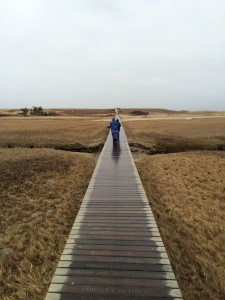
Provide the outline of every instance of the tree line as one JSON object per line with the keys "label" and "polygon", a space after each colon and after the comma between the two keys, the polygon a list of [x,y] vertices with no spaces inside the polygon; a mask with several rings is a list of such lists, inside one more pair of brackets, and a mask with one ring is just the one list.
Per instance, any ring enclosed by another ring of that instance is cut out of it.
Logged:
{"label": "tree line", "polygon": [[30,109],[26,108],[21,108],[21,114],[24,116],[29,116],[27,115],[34,116],[48,116],[48,113],[44,111],[44,110],[41,106],[39,107],[34,106]]}

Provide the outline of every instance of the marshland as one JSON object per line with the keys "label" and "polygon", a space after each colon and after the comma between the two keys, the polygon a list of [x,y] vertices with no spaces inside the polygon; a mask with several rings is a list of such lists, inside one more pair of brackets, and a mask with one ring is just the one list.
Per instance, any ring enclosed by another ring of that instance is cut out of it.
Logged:
{"label": "marshland", "polygon": [[[113,110],[71,110],[55,110],[55,116],[39,117],[20,117],[17,110],[1,111],[0,126],[0,191],[1,195],[0,210],[0,299],[44,299],[45,295],[86,190],[99,155],[108,134],[107,125],[113,115]],[[119,110],[120,115],[141,179],[167,251],[184,299],[223,299],[225,295],[224,283],[225,273],[225,252],[224,248],[225,240],[225,115],[221,112],[199,112],[129,109],[131,110]]]}

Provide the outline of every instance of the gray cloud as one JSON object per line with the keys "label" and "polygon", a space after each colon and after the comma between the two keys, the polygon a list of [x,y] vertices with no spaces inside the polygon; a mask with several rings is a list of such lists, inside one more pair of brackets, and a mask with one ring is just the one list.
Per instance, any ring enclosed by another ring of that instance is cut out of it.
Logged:
{"label": "gray cloud", "polygon": [[106,0],[33,0],[0,0],[0,107],[20,107],[38,105],[45,107],[161,107],[177,109],[225,109],[225,2],[221,0],[119,0],[110,1]]}

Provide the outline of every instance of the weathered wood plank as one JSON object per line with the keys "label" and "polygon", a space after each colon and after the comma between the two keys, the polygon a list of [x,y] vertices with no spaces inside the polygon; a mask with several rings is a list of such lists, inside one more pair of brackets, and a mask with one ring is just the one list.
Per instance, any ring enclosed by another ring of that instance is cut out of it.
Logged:
{"label": "weathered wood plank", "polygon": [[67,243],[65,246],[65,249],[79,249],[84,250],[88,249],[97,250],[103,250],[128,251],[139,251],[137,252],[146,251],[154,251],[154,249],[159,248],[157,251],[161,252],[162,247],[164,249],[165,249],[163,243],[161,242],[156,242],[156,243],[149,245],[151,246],[131,245],[123,245],[103,244],[87,244],[89,243],[84,244],[80,244],[76,243],[77,244],[71,244]]}
{"label": "weathered wood plank", "polygon": [[95,235],[102,236],[100,235],[109,236],[113,235],[120,236],[126,236],[126,237],[130,236],[135,237],[135,236],[142,237],[140,236],[153,237],[158,237],[160,236],[159,231],[156,230],[152,231],[153,230],[145,231],[124,231],[126,230],[122,231],[104,230],[97,230],[79,229],[72,229],[70,234],[71,236],[76,235]]}
{"label": "weathered wood plank", "polygon": [[143,257],[132,257],[124,256],[126,257],[118,256],[97,256],[93,257],[92,255],[86,256],[82,255],[71,255],[63,254],[61,257],[60,261],[65,261],[74,262],[72,261],[81,262],[94,262],[92,261],[98,262],[117,263],[121,263],[142,264],[146,264],[169,265],[170,263],[168,257],[167,259],[167,255],[165,259],[165,252],[164,254],[160,254],[160,257],[147,257],[149,258]]}
{"label": "weathered wood plank", "polygon": [[124,270],[112,270],[90,269],[68,268],[57,268],[55,275],[68,276],[82,276],[82,277],[86,276],[90,277],[91,276],[97,277],[112,278],[139,279],[154,279],[171,280],[175,280],[175,277],[173,272],[165,271],[156,272],[136,271],[132,270],[128,271]]}
{"label": "weathered wood plank", "polygon": [[173,272],[172,267],[168,264],[157,264],[156,262],[152,264],[129,263],[103,262],[96,262],[94,258],[93,257],[93,261],[63,261],[59,260],[58,268],[72,268],[87,269],[89,268],[94,269],[115,270],[145,271],[156,272],[164,271]]}
{"label": "weathered wood plank", "polygon": [[122,286],[124,287],[116,286],[118,287],[110,286],[106,286],[100,285],[102,286],[90,285],[78,285],[74,284],[74,285],[66,283],[62,284],[54,284],[54,283],[50,285],[49,292],[54,292],[69,293],[73,293],[76,298],[76,294],[90,294],[94,296],[96,294],[115,296],[117,295],[127,297],[125,296],[130,296],[134,297],[133,299],[138,296],[141,297],[145,296],[152,297],[150,296],[157,297],[169,297],[167,298],[180,297],[181,295],[179,289],[175,289],[164,287],[165,288],[156,287],[152,288],[134,287],[130,287]]}
{"label": "weathered wood plank", "polygon": [[82,294],[74,293],[50,293],[46,295],[46,300],[75,300],[73,299],[80,300],[150,300],[148,299],[155,300],[166,300],[170,299],[177,300],[183,299],[181,297],[167,296],[166,297],[161,295],[160,293],[155,296],[151,295],[145,296],[135,296],[125,295],[127,296],[121,295],[115,295],[117,296],[112,295],[92,294],[90,293],[86,295],[87,294],[80,293]]}
{"label": "weathered wood plank", "polygon": [[57,284],[63,284],[63,283],[83,285],[85,282],[85,285],[99,285],[106,286],[104,285],[114,286],[118,286],[132,287],[134,286],[139,287],[143,287],[152,288],[150,287],[161,288],[165,287],[174,288],[178,288],[178,285],[176,280],[167,280],[145,279],[128,278],[124,278],[116,277],[118,278],[105,277],[83,276],[70,276],[68,279],[67,276],[57,275],[55,275],[52,280],[52,283]]}
{"label": "weathered wood plank", "polygon": [[132,251],[124,250],[126,251],[120,250],[121,251],[111,250],[94,250],[92,249],[86,250],[68,249],[64,249],[63,255],[78,255],[103,256],[107,256],[136,257],[159,257],[157,258],[163,257],[167,258],[167,254],[166,251],[164,247],[154,247],[156,248],[151,247],[152,251]]}

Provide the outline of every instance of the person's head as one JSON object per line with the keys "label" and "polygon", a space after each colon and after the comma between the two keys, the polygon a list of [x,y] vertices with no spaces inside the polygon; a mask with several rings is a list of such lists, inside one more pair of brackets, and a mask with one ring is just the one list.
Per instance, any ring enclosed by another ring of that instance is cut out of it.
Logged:
{"label": "person's head", "polygon": [[112,121],[114,122],[115,121],[115,117],[112,117]]}

